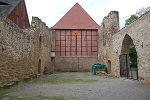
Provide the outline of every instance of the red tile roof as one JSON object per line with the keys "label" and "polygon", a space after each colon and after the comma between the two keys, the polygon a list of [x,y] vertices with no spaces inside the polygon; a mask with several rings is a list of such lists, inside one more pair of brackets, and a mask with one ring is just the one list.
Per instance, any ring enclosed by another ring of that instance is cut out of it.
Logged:
{"label": "red tile roof", "polygon": [[99,29],[99,26],[90,16],[78,3],[76,3],[61,19],[51,28],[54,29]]}

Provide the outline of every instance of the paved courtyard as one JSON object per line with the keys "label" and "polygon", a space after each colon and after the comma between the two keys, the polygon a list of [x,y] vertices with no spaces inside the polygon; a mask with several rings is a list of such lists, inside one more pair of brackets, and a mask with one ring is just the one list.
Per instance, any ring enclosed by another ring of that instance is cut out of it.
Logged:
{"label": "paved courtyard", "polygon": [[79,73],[81,72],[67,72],[65,73],[55,73],[51,75],[49,75],[43,76],[37,79],[32,80],[29,82],[25,83],[21,83],[17,86],[14,87],[10,89],[9,93],[4,94],[5,96],[2,100],[52,100],[150,100],[150,87],[147,86],[136,80],[131,80],[123,78],[116,78],[112,76],[94,76],[90,73],[86,72]]}

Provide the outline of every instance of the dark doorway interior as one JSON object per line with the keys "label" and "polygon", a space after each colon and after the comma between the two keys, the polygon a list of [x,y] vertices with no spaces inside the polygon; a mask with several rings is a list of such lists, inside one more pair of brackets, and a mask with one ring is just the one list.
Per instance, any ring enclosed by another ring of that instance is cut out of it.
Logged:
{"label": "dark doorway interior", "polygon": [[112,61],[108,60],[108,64],[107,73],[110,74],[111,72],[111,62]]}
{"label": "dark doorway interior", "polygon": [[129,55],[128,54],[127,54],[120,55],[120,59],[119,57],[120,61],[120,75],[121,77],[125,77],[129,78]]}
{"label": "dark doorway interior", "polygon": [[39,59],[38,66],[38,72],[40,75],[41,71],[41,59]]}

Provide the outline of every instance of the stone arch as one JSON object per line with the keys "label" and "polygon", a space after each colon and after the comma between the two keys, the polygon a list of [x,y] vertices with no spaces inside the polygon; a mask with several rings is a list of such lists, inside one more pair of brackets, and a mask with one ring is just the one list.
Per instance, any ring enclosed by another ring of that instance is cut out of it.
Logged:
{"label": "stone arch", "polygon": [[111,62],[112,61],[108,60],[108,64],[107,71],[108,74],[111,74]]}
{"label": "stone arch", "polygon": [[125,54],[129,54],[130,45],[132,40],[132,38],[127,34],[126,34],[123,40],[122,45],[121,51],[121,55]]}
{"label": "stone arch", "polygon": [[[127,34],[126,34],[123,40],[121,49],[120,58],[119,56],[120,64],[120,76],[134,79],[138,79],[138,70],[135,72],[134,73],[131,68],[132,62],[131,64],[130,46],[130,45],[133,40],[133,44],[134,43],[133,39]],[[137,60],[137,49],[136,51],[136,56],[135,54]],[[136,50],[136,47],[135,48]],[[136,67],[139,65],[135,64],[138,65]]]}
{"label": "stone arch", "polygon": [[41,59],[39,59],[38,64],[38,74],[42,73],[41,72]]}

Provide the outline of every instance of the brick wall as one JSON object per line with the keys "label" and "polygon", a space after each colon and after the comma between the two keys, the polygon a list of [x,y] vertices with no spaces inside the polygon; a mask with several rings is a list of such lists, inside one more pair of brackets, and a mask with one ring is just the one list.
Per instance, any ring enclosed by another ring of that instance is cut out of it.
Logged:
{"label": "brick wall", "polygon": [[78,56],[97,56],[97,30],[57,30],[59,29],[55,30],[56,37],[55,41],[56,49],[55,47],[56,52],[56,56],[73,56],[71,57]]}
{"label": "brick wall", "polygon": [[55,30],[55,37],[56,35],[55,41],[55,45],[56,57],[54,58],[54,62],[55,70],[66,71],[91,71],[91,68],[93,64],[97,63],[97,30],[57,30],[59,29]]}

